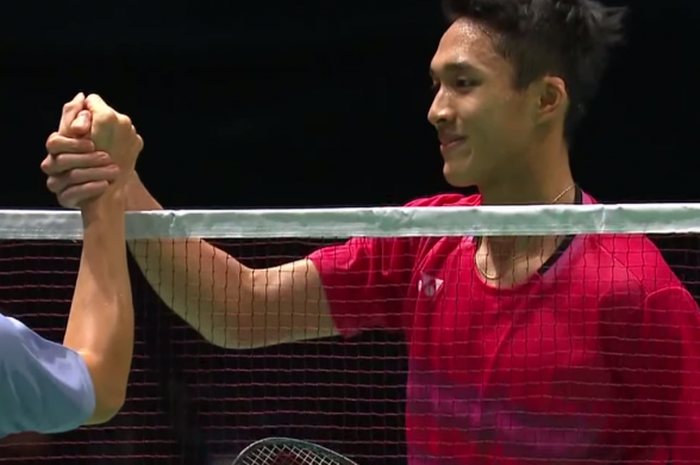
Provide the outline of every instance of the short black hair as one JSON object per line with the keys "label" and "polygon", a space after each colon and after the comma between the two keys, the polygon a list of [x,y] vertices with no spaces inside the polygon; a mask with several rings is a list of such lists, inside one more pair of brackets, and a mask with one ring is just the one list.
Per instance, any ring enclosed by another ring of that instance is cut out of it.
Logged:
{"label": "short black hair", "polygon": [[549,74],[561,77],[566,83],[570,101],[570,106],[565,125],[565,136],[569,141],[585,114],[589,103],[595,94],[606,69],[612,47],[623,42],[623,21],[628,9],[620,7],[607,7],[595,0],[443,0],[443,10],[448,21],[453,22],[464,17],[484,27],[485,32],[492,34],[496,50],[513,65],[515,72],[515,86],[521,91],[537,79]]}

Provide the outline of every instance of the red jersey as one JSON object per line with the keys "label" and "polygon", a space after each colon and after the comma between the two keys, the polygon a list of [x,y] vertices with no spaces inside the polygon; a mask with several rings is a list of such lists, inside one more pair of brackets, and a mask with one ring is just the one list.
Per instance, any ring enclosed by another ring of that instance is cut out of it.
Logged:
{"label": "red jersey", "polygon": [[[319,271],[337,328],[346,336],[377,328],[404,332],[409,349],[406,426],[410,465],[615,463],[666,464],[700,463],[700,314],[696,303],[665,262],[657,248],[644,235],[580,235],[568,239],[543,268],[523,284],[511,289],[496,289],[484,283],[475,267],[475,240],[470,237],[369,239],[359,237],[339,246],[322,249],[309,256]],[[480,196],[443,195],[411,202],[407,206],[479,206]],[[577,192],[580,202],[593,203],[587,195]]]}

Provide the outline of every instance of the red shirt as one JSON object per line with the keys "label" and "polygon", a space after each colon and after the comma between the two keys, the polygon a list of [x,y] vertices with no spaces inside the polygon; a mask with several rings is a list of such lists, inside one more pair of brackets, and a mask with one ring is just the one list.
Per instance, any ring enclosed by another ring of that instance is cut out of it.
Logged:
{"label": "red shirt", "polygon": [[[376,327],[404,332],[409,348],[406,425],[410,465],[615,463],[666,464],[700,463],[700,314],[696,302],[667,265],[656,247],[642,235],[582,235],[571,238],[541,270],[517,288],[501,290],[489,286],[480,278],[474,264],[475,242],[472,237],[374,239],[355,238],[343,245],[321,249],[310,256],[321,276],[337,327],[345,337]],[[480,196],[443,195],[411,202],[407,206],[479,206]],[[584,203],[594,202],[583,194]]]}

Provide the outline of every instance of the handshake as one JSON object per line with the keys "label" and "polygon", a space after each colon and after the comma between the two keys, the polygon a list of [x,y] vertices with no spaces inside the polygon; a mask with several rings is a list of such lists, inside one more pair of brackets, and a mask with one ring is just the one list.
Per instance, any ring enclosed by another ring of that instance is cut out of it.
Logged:
{"label": "handshake", "polygon": [[98,95],[92,94],[86,97],[81,93],[64,106],[58,131],[50,135],[46,145],[48,154],[41,165],[42,171],[48,176],[47,188],[56,195],[61,205],[70,208],[80,208],[107,193],[116,191],[126,186],[130,179],[134,178],[136,160],[143,147],[143,140],[138,134],[129,117],[117,112],[108,105]]}

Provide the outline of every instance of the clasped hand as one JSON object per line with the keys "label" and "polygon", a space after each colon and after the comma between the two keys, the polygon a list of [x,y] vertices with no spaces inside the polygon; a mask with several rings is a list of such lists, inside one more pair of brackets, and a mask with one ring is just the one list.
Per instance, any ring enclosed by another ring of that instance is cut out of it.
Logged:
{"label": "clasped hand", "polygon": [[56,195],[60,204],[69,208],[78,208],[125,184],[133,174],[137,158],[143,147],[143,140],[138,134],[129,117],[117,112],[104,102],[100,96],[93,94],[86,97],[80,92],[73,100],[64,105],[58,131],[51,134],[46,143],[48,154],[41,164],[42,171],[47,175],[47,188]]}

